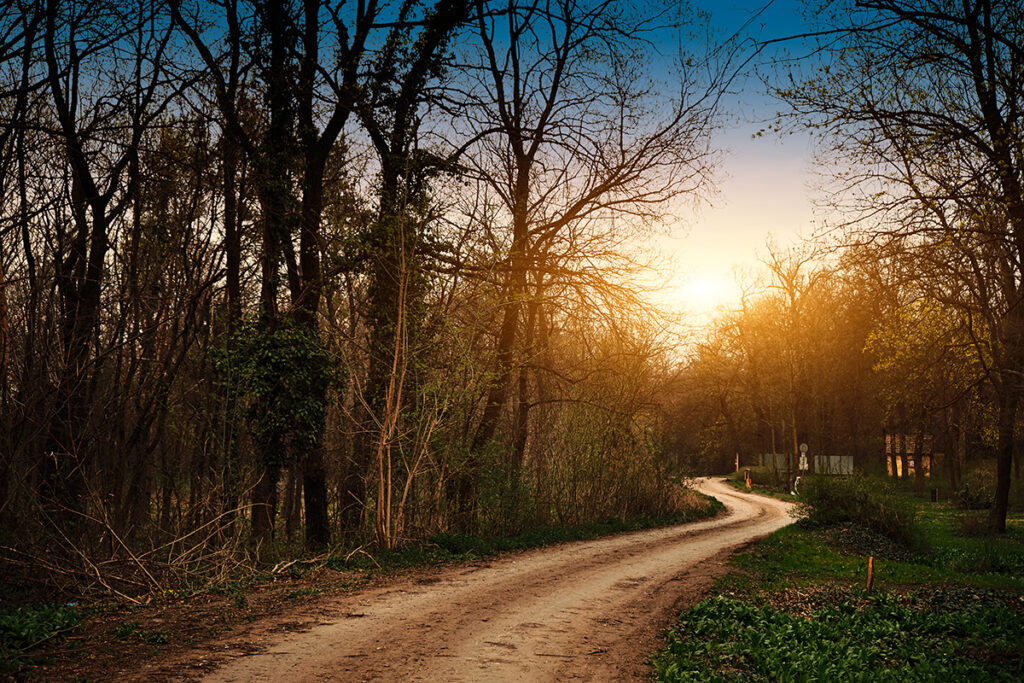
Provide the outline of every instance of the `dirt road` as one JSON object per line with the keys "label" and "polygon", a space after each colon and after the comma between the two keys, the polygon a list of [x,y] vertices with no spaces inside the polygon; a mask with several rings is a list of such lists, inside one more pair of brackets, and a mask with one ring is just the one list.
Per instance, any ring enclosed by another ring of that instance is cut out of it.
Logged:
{"label": "dirt road", "polygon": [[[646,671],[645,659],[658,645],[657,636],[681,606],[697,597],[720,571],[729,551],[789,523],[787,503],[739,493],[719,480],[703,480],[699,487],[726,503],[728,513],[708,521],[527,552],[473,565],[451,568],[429,576],[414,574],[381,588],[362,591],[331,600],[301,631],[283,632],[280,627],[257,628],[220,643],[218,656],[205,665],[220,665],[205,678],[210,681],[422,680],[427,681],[605,681],[629,679]],[[197,662],[182,662],[189,675],[197,675]]]}

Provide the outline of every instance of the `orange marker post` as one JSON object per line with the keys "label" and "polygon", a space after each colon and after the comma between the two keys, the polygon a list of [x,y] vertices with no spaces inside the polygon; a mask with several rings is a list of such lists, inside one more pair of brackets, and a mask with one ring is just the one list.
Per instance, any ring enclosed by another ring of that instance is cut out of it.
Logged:
{"label": "orange marker post", "polygon": [[868,570],[867,583],[867,592],[870,593],[872,589],[873,583],[873,556],[869,556]]}

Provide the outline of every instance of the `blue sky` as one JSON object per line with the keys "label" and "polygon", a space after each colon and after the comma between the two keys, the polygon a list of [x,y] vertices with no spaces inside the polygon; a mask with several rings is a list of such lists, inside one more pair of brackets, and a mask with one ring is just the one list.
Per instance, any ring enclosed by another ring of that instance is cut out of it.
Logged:
{"label": "blue sky", "polygon": [[[811,233],[814,226],[814,186],[813,147],[808,137],[798,133],[781,138],[773,134],[753,137],[782,106],[766,94],[762,81],[752,73],[735,84],[736,94],[727,101],[728,116],[725,128],[716,135],[715,145],[727,150],[716,178],[717,191],[710,205],[681,215],[681,223],[671,227],[670,234],[658,242],[675,263],[672,283],[659,298],[665,304],[697,314],[703,320],[711,308],[739,292],[733,286],[735,269],[754,270],[769,235],[783,246]],[[807,29],[801,13],[804,3],[791,0],[775,0],[747,27],[746,36],[759,41],[795,35]],[[720,36],[738,32],[764,4],[706,0],[695,0],[696,6],[711,13],[711,26]],[[780,53],[781,47],[763,52],[757,60],[763,72]]]}

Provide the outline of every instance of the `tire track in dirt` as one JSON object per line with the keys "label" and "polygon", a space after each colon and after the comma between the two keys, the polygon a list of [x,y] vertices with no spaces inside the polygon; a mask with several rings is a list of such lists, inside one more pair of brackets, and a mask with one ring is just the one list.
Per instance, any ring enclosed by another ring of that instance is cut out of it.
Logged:
{"label": "tire track in dirt", "polygon": [[698,487],[726,504],[727,513],[706,521],[529,551],[469,566],[456,567],[432,574],[414,573],[383,587],[356,592],[317,605],[318,614],[295,615],[266,621],[217,643],[213,659],[206,650],[180,659],[175,667],[148,672],[161,677],[196,677],[211,664],[218,667],[203,679],[226,682],[264,680],[310,681],[422,680],[427,681],[602,681],[627,679],[647,671],[646,656],[658,646],[657,636],[681,606],[696,599],[724,569],[723,562],[734,550],[789,523],[788,502],[741,493],[719,480],[702,480]]}

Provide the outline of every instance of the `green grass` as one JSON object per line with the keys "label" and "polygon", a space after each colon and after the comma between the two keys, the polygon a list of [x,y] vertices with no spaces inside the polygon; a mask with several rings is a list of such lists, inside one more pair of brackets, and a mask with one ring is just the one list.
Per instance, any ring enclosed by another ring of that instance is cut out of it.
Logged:
{"label": "green grass", "polygon": [[[713,596],[685,612],[667,638],[667,647],[652,657],[658,680],[945,680],[1024,680],[1024,515],[1010,516],[1007,533],[1000,536],[966,536],[960,533],[964,512],[949,505],[928,503],[903,492],[893,506],[912,511],[915,538],[901,544],[854,519],[824,525],[813,516],[778,531],[730,561],[735,571],[718,581]],[[865,592],[868,556],[874,557],[875,591],[870,595]]]}
{"label": "green grass", "polygon": [[[860,584],[866,580],[868,554],[855,554],[830,542],[828,533],[798,524],[783,528],[762,541],[750,551],[736,556],[731,561],[732,565],[747,572],[746,577],[752,589],[772,590],[822,582],[841,582],[845,584]],[[1008,539],[1002,542],[979,539],[963,539],[932,536],[933,547],[929,554],[913,555],[903,559],[874,558],[875,585],[896,584],[900,585],[938,583],[1024,590],[1024,574],[1013,571],[993,571],[991,562],[985,558],[999,557],[1004,567],[1015,566],[1024,561],[1024,548]]]}

